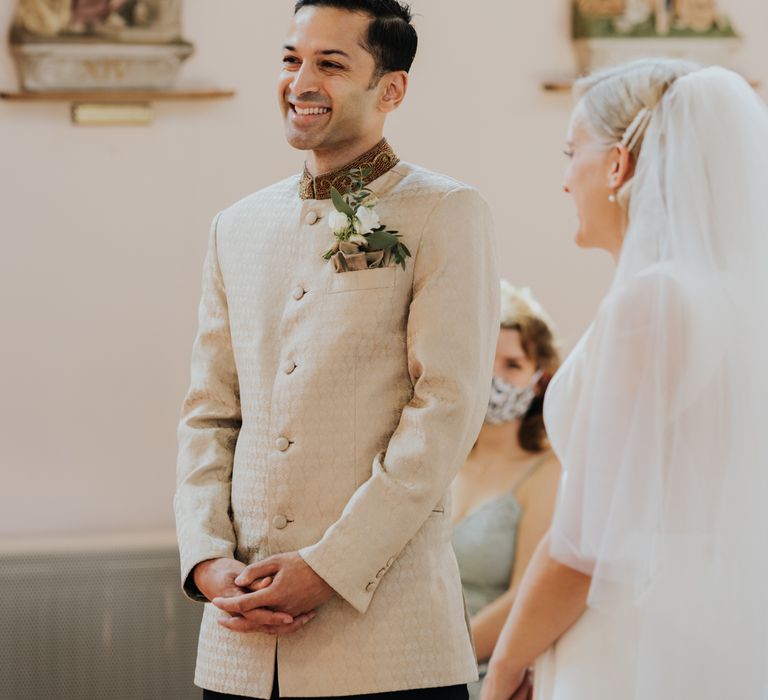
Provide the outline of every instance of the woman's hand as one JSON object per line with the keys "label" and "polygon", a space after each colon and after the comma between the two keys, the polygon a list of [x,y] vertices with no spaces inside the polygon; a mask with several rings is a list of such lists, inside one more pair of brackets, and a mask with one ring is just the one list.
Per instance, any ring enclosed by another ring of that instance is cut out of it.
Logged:
{"label": "woman's hand", "polygon": [[[547,536],[540,544],[526,572],[511,612],[494,651],[489,664],[489,671],[483,685],[482,700],[527,700],[532,690],[524,684],[527,667],[549,648],[579,619],[586,608],[591,578],[562,564],[549,555],[549,540]],[[534,682],[529,677],[528,686]]]}
{"label": "woman's hand", "polygon": [[511,700],[533,700],[534,694],[534,677],[533,670],[529,669],[525,675],[522,683]]}
{"label": "woman's hand", "polygon": [[526,668],[518,671],[491,666],[483,682],[480,700],[529,700],[532,696],[532,676]]}

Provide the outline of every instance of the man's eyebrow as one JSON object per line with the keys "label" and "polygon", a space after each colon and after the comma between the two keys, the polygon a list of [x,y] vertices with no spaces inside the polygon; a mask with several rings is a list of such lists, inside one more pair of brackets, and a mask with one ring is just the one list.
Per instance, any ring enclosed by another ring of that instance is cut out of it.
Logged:
{"label": "man's eyebrow", "polygon": [[349,54],[339,49],[328,49],[330,50],[325,50],[318,52],[322,55],[328,56],[329,55],[340,55],[345,57],[350,58]]}
{"label": "man's eyebrow", "polygon": [[[325,49],[327,50],[318,51],[317,53],[324,56],[339,55],[344,57],[350,60],[350,57],[348,53],[340,49]],[[283,46],[283,50],[292,52],[296,52],[296,47],[287,44]]]}

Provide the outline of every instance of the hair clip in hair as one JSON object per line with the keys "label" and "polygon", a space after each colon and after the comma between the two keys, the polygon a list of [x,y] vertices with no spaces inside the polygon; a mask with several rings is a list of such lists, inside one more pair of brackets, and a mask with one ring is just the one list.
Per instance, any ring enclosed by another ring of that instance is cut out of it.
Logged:
{"label": "hair clip in hair", "polygon": [[619,144],[626,146],[630,152],[634,149],[645,133],[653,114],[652,110],[646,108],[642,108],[625,132]]}

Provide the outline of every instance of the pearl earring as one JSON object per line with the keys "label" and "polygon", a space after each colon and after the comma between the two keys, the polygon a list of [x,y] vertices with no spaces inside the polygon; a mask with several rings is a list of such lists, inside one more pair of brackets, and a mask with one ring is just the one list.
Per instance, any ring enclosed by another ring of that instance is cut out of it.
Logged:
{"label": "pearl earring", "polygon": [[609,202],[614,203],[618,202],[617,201],[617,198],[615,193],[612,192],[609,196],[608,198]]}

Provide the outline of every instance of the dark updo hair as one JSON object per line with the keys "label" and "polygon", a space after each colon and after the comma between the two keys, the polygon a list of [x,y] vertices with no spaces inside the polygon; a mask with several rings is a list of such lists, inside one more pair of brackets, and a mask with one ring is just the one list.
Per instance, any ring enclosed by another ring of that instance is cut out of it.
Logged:
{"label": "dark updo hair", "polygon": [[298,0],[295,5],[295,13],[309,6],[328,7],[367,14],[372,18],[363,44],[364,48],[373,56],[376,64],[375,77],[379,78],[388,72],[399,71],[409,72],[416,55],[418,44],[417,32],[412,24],[412,14],[409,6],[397,0]]}

